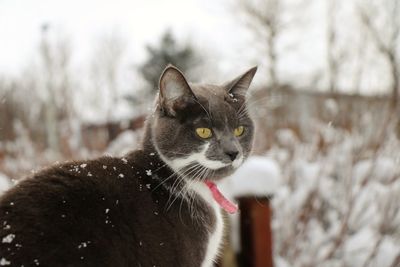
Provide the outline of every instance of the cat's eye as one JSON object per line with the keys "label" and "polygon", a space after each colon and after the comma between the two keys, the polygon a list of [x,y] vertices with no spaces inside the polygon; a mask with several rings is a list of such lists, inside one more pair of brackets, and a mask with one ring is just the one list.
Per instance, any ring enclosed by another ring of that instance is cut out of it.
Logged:
{"label": "cat's eye", "polygon": [[241,136],[244,132],[244,127],[242,126],[237,127],[234,131],[234,135],[237,137]]}
{"label": "cat's eye", "polygon": [[210,138],[212,136],[212,132],[211,129],[207,128],[197,128],[196,131],[197,135],[202,138],[205,139]]}

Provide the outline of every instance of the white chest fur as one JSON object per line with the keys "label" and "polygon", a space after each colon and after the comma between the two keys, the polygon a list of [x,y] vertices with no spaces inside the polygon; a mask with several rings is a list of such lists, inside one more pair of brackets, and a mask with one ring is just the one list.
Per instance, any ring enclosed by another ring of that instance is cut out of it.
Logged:
{"label": "white chest fur", "polygon": [[205,257],[202,263],[201,267],[211,267],[218,254],[222,241],[224,228],[224,224],[220,208],[216,202],[215,202],[209,189],[204,183],[200,182],[196,182],[190,183],[189,188],[197,193],[212,209],[215,214],[216,218],[215,226],[212,232],[209,233],[209,238],[207,246],[206,251]]}

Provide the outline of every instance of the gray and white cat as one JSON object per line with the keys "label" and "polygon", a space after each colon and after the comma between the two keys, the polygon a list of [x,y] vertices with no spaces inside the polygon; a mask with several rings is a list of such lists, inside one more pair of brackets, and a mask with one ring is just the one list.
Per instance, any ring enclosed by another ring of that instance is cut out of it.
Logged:
{"label": "gray and white cat", "polygon": [[221,208],[233,213],[237,208],[222,196],[214,182],[232,173],[250,153],[253,137],[253,124],[246,110],[246,92],[257,69],[252,68],[232,81],[221,86],[189,84],[182,73],[176,67],[168,66],[161,75],[158,96],[153,114],[148,118],[142,148],[129,154],[122,158],[102,157],[94,160],[63,163],[41,171],[18,184],[0,198],[0,257],[0,264],[11,266],[137,266],[148,267],[173,266],[210,267],[216,259],[222,242],[224,229]]}

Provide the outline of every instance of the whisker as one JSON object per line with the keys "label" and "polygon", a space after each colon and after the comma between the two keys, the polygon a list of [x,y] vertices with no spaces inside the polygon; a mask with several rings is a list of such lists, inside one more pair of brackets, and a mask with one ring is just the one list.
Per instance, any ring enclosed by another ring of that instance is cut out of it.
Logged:
{"label": "whisker", "polygon": [[[195,193],[192,189],[190,193],[188,189],[189,196],[188,200],[189,210],[191,214],[191,215],[194,219],[196,209],[194,209],[195,196],[194,198]],[[207,168],[203,166],[201,166],[200,171],[197,172],[194,176],[192,180],[190,185],[194,183],[199,181],[199,178],[197,177],[201,177],[203,174],[206,169],[207,171]]]}
{"label": "whisker", "polygon": [[[190,203],[191,203],[191,193],[189,189],[192,184],[194,183],[195,179],[191,179],[185,186],[184,190],[184,194],[182,199],[185,199],[186,197],[188,204],[188,208],[191,215],[192,217],[192,211]],[[204,167],[199,164],[196,165],[199,167],[199,170],[192,176],[195,177],[198,175],[199,171],[201,171]],[[179,212],[181,216],[181,210],[183,201],[181,201]]]}
{"label": "whisker", "polygon": [[156,187],[152,189],[152,193],[153,192],[160,186],[164,184],[170,179],[172,179],[174,175],[178,175],[177,174],[173,172],[172,174],[165,179],[160,182]]}
{"label": "whisker", "polygon": [[[174,188],[176,181],[175,181],[171,190],[171,195],[167,202],[167,205],[172,195],[176,189],[180,186],[182,182],[185,182],[184,176],[186,176],[194,172],[199,166],[195,165],[194,165],[185,170],[180,176],[179,174],[179,179],[176,179],[180,181],[178,183]],[[169,210],[172,206],[176,199],[182,195],[182,192],[178,192],[172,202],[168,205],[167,210]]]}

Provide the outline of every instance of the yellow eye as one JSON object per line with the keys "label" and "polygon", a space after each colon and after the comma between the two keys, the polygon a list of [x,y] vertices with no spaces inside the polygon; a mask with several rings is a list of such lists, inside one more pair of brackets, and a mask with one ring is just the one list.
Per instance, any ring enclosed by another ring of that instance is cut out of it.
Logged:
{"label": "yellow eye", "polygon": [[212,135],[211,129],[207,128],[197,128],[196,131],[197,135],[202,138],[207,139],[205,138],[210,138]]}
{"label": "yellow eye", "polygon": [[242,135],[244,131],[244,127],[242,126],[237,127],[234,131],[234,134],[237,138],[238,137]]}

